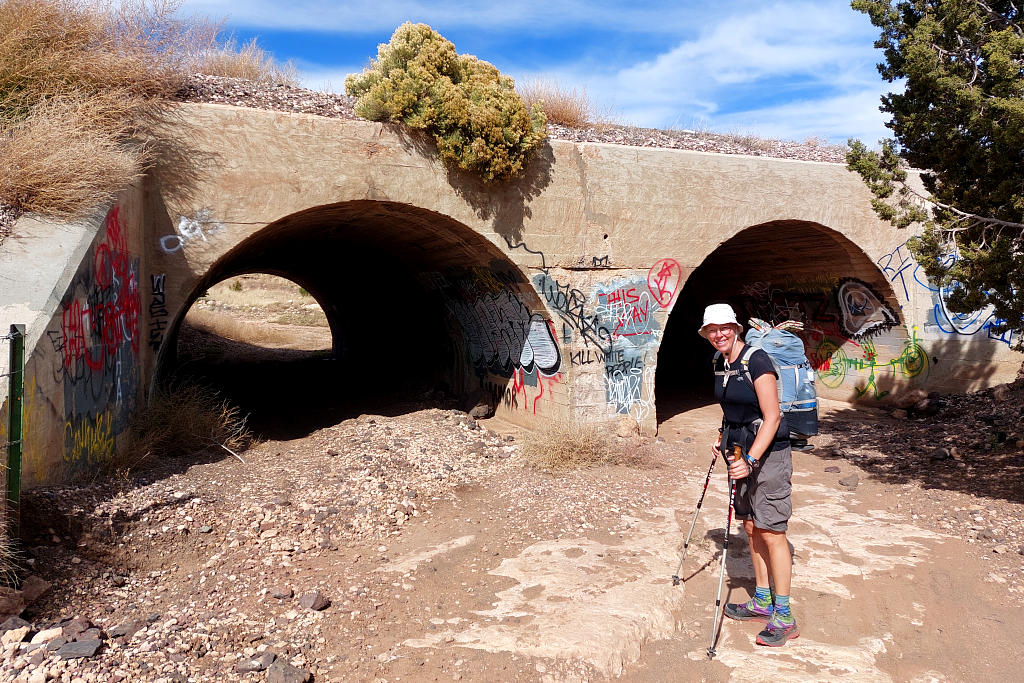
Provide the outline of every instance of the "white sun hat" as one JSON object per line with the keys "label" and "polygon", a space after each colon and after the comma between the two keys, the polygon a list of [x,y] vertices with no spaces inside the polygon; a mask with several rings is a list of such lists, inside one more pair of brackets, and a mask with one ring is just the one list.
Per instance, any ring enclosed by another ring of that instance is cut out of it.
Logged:
{"label": "white sun hat", "polygon": [[738,332],[742,332],[742,327],[739,323],[733,308],[728,304],[720,303],[707,306],[704,313],[703,323],[698,332],[702,337],[707,337],[705,328],[710,325],[720,325],[731,324],[736,326]]}

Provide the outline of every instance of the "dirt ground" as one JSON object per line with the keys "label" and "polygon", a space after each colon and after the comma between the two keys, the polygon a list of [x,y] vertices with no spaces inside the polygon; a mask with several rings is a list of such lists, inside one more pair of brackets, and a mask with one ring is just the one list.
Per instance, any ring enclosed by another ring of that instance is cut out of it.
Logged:
{"label": "dirt ground", "polygon": [[[898,418],[831,405],[812,452],[795,454],[794,513],[788,536],[794,551],[793,605],[802,635],[779,649],[753,645],[759,624],[724,621],[715,637],[717,658],[708,659],[727,507],[724,468],[717,466],[677,587],[671,581],[710,461],[709,442],[721,417],[717,405],[687,405],[661,424],[654,468],[606,466],[560,473],[541,472],[521,460],[515,428],[492,419],[478,422],[428,394],[378,413],[346,414],[304,434],[262,441],[237,459],[227,454],[166,462],[131,476],[81,486],[31,490],[24,503],[31,521],[25,559],[53,588],[24,614],[34,633],[59,625],[66,635],[94,628],[103,645],[93,656],[66,660],[47,647],[5,646],[0,681],[148,681],[311,680],[320,681],[763,681],[1017,681],[1024,622],[1019,606],[1024,595],[1024,456],[1011,438],[935,457],[952,418]],[[733,523],[722,602],[746,599],[754,584],[744,535]],[[1018,407],[1018,392],[991,412],[997,422]],[[1000,474],[985,466],[997,456]]]}

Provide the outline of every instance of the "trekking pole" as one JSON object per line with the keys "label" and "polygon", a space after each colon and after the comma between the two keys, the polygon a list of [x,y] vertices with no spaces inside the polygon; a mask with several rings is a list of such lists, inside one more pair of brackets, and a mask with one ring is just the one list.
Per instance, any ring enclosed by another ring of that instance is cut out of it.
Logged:
{"label": "trekking pole", "polygon": [[[716,655],[715,646],[721,613],[721,594],[724,581],[724,576],[729,540],[735,493],[735,482],[730,476],[729,481],[729,504],[727,516],[727,523],[723,545],[723,549],[720,567],[720,576],[716,598],[713,628],[711,636],[711,643],[707,651],[709,658],[713,659]],[[734,454],[732,460],[725,454],[726,462],[730,463],[740,456],[738,445],[733,446]]]}
{"label": "trekking pole", "polygon": [[679,585],[685,581],[678,576],[685,559],[692,534],[708,488],[713,470],[717,460],[717,456],[713,456],[703,488],[703,490],[697,503],[695,513],[684,544],[676,571],[671,577],[673,586]]}

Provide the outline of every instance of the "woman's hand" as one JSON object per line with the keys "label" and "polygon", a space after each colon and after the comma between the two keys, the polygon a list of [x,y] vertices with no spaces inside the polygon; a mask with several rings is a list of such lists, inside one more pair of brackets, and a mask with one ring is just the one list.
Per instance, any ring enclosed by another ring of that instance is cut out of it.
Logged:
{"label": "woman's hand", "polygon": [[745,478],[751,474],[751,468],[743,458],[738,458],[738,459],[730,463],[728,471],[730,478],[736,480]]}
{"label": "woman's hand", "polygon": [[715,458],[722,457],[722,453],[720,449],[720,439],[712,443],[711,448],[712,453]]}

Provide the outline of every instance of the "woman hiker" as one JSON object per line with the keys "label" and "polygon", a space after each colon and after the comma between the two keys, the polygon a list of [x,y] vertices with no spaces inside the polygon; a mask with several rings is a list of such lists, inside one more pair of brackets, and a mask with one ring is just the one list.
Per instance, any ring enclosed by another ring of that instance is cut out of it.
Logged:
{"label": "woman hiker", "polygon": [[[778,401],[776,372],[769,356],[761,349],[751,350],[741,339],[742,328],[729,304],[712,304],[707,307],[699,333],[719,352],[715,356],[715,394],[723,409],[722,443],[728,454],[736,443],[744,455],[729,464],[729,477],[735,481],[734,511],[747,533],[756,581],[755,594],[746,603],[725,605],[724,614],[733,619],[767,621],[766,627],[755,637],[759,645],[780,646],[800,633],[790,608],[792,560],[786,532],[792,510],[791,501],[792,458],[787,424]],[[716,457],[722,454],[716,442],[711,448]]]}

